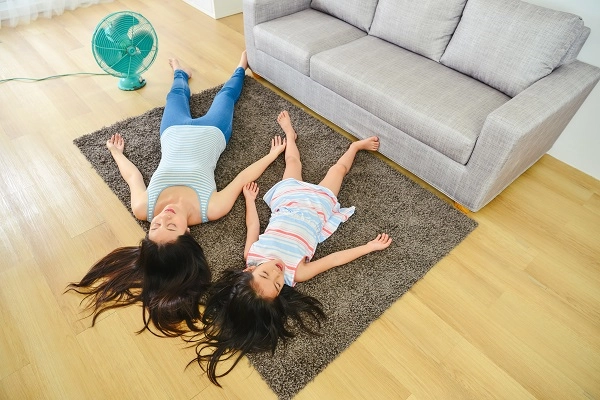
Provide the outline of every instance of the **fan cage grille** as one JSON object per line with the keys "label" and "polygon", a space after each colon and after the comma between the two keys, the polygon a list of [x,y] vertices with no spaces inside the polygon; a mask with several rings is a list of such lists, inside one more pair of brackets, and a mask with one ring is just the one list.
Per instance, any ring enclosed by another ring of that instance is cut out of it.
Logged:
{"label": "fan cage grille", "polygon": [[126,78],[139,75],[150,67],[156,57],[158,49],[158,40],[155,30],[149,21],[139,13],[128,11],[122,11],[113,13],[105,17],[96,27],[92,40],[92,48],[93,54],[99,66],[109,74],[122,78]]}

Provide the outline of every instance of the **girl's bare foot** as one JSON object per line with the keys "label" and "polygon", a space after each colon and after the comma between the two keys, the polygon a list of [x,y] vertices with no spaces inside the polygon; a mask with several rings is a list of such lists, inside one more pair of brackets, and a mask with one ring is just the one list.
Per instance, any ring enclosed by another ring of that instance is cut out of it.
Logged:
{"label": "girl's bare foot", "polygon": [[354,142],[350,145],[356,147],[357,150],[367,150],[374,151],[378,150],[380,142],[379,143],[379,139],[377,136],[373,136],[362,140]]}
{"label": "girl's bare foot", "polygon": [[173,71],[177,70],[181,70],[185,72],[188,76],[188,78],[189,80],[192,76],[192,72],[191,70],[187,68],[183,68],[180,64],[177,58],[170,58],[169,61],[170,66],[172,67]]}
{"label": "girl's bare foot", "polygon": [[297,134],[293,128],[292,126],[291,119],[289,115],[288,111],[285,110],[281,112],[280,113],[277,118],[277,121],[285,133],[286,134],[286,138],[290,138],[297,139]]}
{"label": "girl's bare foot", "polygon": [[124,140],[122,136],[118,133],[117,134],[113,134],[110,139],[107,140],[106,145],[110,152],[117,151],[115,152],[123,153],[124,147]]}
{"label": "girl's bare foot", "polygon": [[247,53],[245,49],[242,53],[238,66],[238,67],[242,67],[244,70],[248,68]]}

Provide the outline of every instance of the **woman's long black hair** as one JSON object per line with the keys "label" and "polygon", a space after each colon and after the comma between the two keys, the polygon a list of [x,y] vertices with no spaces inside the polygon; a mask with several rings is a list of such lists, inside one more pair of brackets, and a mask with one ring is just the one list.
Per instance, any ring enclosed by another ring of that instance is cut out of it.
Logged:
{"label": "woman's long black hair", "polygon": [[[201,368],[206,371],[209,379],[213,384],[220,386],[217,379],[228,374],[245,354],[269,351],[274,353],[279,340],[285,341],[295,335],[290,323],[294,321],[298,328],[311,334],[318,334],[313,327],[320,328],[321,322],[325,317],[321,304],[316,298],[303,294],[291,287],[284,285],[279,295],[273,299],[262,298],[253,287],[253,275],[249,272],[228,269],[212,286],[209,290],[205,308],[202,318],[203,332],[195,337],[197,358],[191,362],[197,361]],[[218,375],[217,368],[219,362],[231,359],[234,358],[234,364],[226,371]]]}
{"label": "woman's long black hair", "polygon": [[[203,296],[210,285],[211,275],[202,247],[187,233],[178,237],[176,241],[163,244],[156,243],[145,237],[138,246],[121,247],[116,249],[95,263],[80,282],[68,284],[66,291],[72,290],[86,296],[81,302],[87,302],[86,307],[93,314],[92,327],[100,314],[108,310],[141,302],[144,327],[138,333],[148,330],[155,335],[173,337],[182,335],[190,331],[197,332],[201,330],[194,324],[201,319],[199,308]],[[185,322],[187,330],[180,325]],[[158,333],[153,330],[151,324],[155,327]]]}

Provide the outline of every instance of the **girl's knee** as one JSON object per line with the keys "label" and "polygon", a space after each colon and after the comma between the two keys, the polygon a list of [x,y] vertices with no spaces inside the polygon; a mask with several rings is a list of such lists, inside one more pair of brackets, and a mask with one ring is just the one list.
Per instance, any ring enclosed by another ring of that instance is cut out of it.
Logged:
{"label": "girl's knee", "polygon": [[286,154],[285,159],[286,164],[296,164],[300,166],[302,165],[300,158],[295,155],[287,155]]}
{"label": "girl's knee", "polygon": [[349,172],[348,171],[347,167],[343,164],[338,162],[339,163],[337,163],[330,167],[329,172],[332,173],[343,175],[345,175]]}

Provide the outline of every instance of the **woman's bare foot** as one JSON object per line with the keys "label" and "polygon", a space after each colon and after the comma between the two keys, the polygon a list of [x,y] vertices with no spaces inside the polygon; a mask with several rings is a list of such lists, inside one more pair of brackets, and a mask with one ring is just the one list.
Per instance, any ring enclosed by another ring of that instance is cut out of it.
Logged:
{"label": "woman's bare foot", "polygon": [[185,72],[188,76],[188,78],[189,80],[192,76],[192,72],[191,70],[187,68],[183,68],[179,62],[179,60],[175,58],[170,58],[169,61],[170,66],[172,67],[173,71],[177,70],[181,70]]}
{"label": "woman's bare foot", "polygon": [[350,145],[356,147],[357,150],[367,150],[374,151],[378,150],[380,142],[379,143],[379,139],[377,136],[373,136],[362,140],[354,142]]}
{"label": "woman's bare foot", "polygon": [[292,126],[291,119],[289,115],[288,111],[285,110],[281,112],[280,113],[277,118],[277,121],[283,130],[286,135],[286,138],[289,138],[295,140],[297,139],[297,134],[293,128]]}
{"label": "woman's bare foot", "polygon": [[241,55],[240,61],[239,62],[238,67],[242,67],[244,70],[248,68],[247,54],[246,50],[244,50]]}
{"label": "woman's bare foot", "polygon": [[119,153],[123,153],[125,143],[123,138],[118,132],[117,134],[113,134],[110,139],[107,140],[106,145],[109,151],[112,153],[115,151]]}

